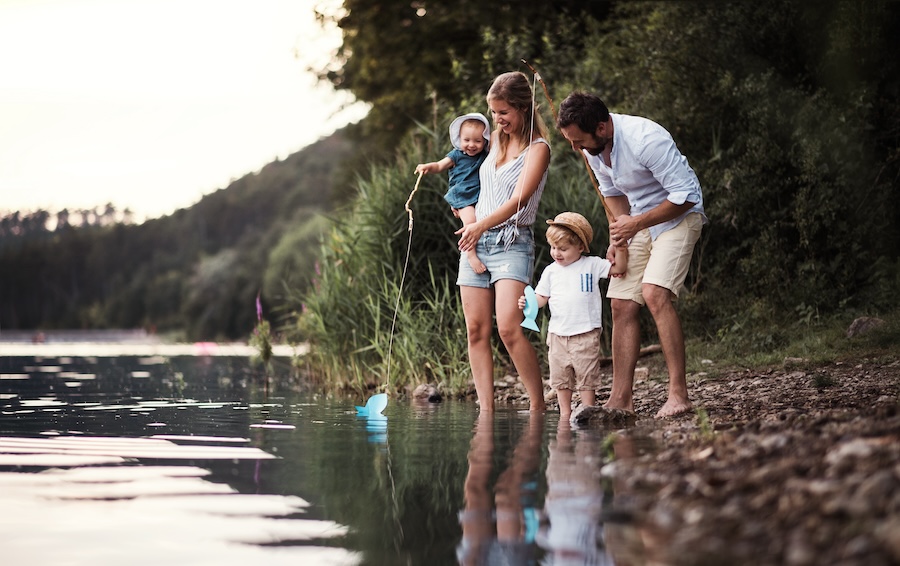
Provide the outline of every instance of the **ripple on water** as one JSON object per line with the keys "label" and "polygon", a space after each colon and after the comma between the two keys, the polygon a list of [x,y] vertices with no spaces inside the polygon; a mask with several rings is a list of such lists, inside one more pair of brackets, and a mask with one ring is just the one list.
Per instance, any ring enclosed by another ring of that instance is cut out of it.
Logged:
{"label": "ripple on water", "polygon": [[[240,563],[291,564],[359,564],[358,554],[338,547],[322,546],[328,540],[347,535],[348,527],[331,521],[304,518],[310,503],[297,496],[242,494],[226,483],[210,481],[211,471],[191,462],[244,459],[259,461],[276,457],[250,445],[247,438],[179,435],[160,435],[138,438],[61,435],[56,431],[44,431],[53,434],[50,438],[0,437],[0,467],[14,467],[15,471],[0,472],[0,528],[17,534],[4,542],[4,563],[135,564],[186,563],[204,565]],[[183,461],[184,465],[158,465],[159,461]],[[22,472],[32,468],[36,473]]]}

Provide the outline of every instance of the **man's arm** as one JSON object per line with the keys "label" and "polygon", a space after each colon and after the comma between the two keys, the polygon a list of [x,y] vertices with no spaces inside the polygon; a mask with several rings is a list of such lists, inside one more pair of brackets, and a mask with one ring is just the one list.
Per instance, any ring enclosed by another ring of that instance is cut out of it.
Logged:
{"label": "man's arm", "polygon": [[685,201],[682,205],[677,205],[665,199],[660,205],[644,213],[634,216],[630,216],[626,214],[617,215],[615,221],[609,226],[611,242],[617,245],[626,242],[639,231],[676,218],[691,209],[696,203]]}

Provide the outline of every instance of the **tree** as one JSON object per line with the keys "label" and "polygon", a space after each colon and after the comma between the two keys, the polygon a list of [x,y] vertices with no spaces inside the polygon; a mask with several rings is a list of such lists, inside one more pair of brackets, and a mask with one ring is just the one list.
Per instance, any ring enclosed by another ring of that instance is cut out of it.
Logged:
{"label": "tree", "polygon": [[551,3],[540,0],[486,2],[477,0],[461,0],[453,3],[419,0],[345,0],[340,14],[320,14],[320,19],[336,22],[344,36],[334,65],[319,74],[337,89],[349,90],[358,99],[373,104],[362,133],[382,155],[397,145],[398,139],[416,123],[432,123],[436,130],[444,130],[443,125],[433,123],[435,106],[454,107],[465,100],[470,104],[469,110],[483,110],[485,93],[493,77],[502,72],[524,68],[519,60],[540,61],[545,54],[565,46],[580,47],[585,36],[586,24],[591,18],[602,19],[609,13],[611,3],[562,0]]}

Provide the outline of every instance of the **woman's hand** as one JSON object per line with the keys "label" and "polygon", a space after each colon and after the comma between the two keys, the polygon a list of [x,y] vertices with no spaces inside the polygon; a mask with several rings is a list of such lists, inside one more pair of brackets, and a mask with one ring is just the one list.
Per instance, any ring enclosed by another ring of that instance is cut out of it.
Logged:
{"label": "woman's hand", "polygon": [[467,252],[475,249],[478,241],[485,230],[482,226],[481,222],[475,222],[464,226],[455,232],[455,234],[460,236],[458,247],[463,252]]}
{"label": "woman's hand", "polygon": [[519,298],[517,303],[520,310],[524,310],[524,309],[526,305],[526,299],[525,295],[521,295]]}

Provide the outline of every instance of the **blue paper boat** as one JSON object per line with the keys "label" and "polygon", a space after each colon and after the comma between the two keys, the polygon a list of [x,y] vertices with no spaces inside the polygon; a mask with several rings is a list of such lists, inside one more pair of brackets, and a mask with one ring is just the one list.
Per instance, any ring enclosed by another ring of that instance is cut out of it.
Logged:
{"label": "blue paper boat", "polygon": [[356,406],[358,416],[365,416],[369,417],[379,415],[387,405],[388,399],[386,393],[382,393],[371,396],[364,407]]}
{"label": "blue paper boat", "polygon": [[535,331],[539,331],[539,328],[536,323],[535,319],[538,313],[539,309],[537,302],[537,298],[533,288],[530,285],[525,287],[524,292],[526,303],[523,311],[525,318],[521,324],[521,326]]}

